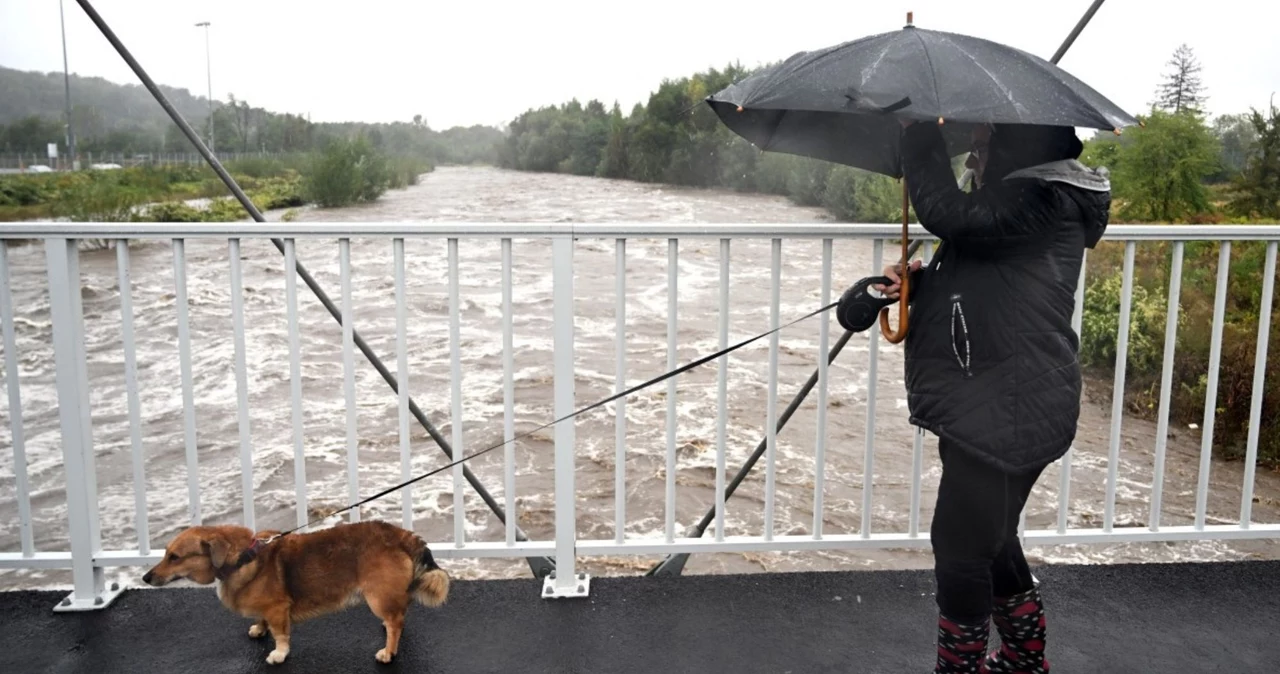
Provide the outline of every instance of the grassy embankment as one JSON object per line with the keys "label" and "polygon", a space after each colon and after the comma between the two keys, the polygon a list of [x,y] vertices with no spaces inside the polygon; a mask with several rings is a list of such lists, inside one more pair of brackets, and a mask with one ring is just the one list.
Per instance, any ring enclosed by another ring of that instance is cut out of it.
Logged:
{"label": "grassy embankment", "polygon": [[[7,175],[0,176],[0,221],[18,221],[45,218],[61,218],[84,222],[212,222],[242,220],[249,216],[208,166],[169,166]],[[417,183],[420,175],[434,169],[430,162],[415,157],[387,156],[373,149],[362,139],[332,142],[323,152],[284,159],[240,160],[225,166],[260,211],[289,208],[311,203],[324,207],[338,207],[378,199],[387,189],[399,189]],[[188,205],[185,200],[210,199],[204,207]]]}

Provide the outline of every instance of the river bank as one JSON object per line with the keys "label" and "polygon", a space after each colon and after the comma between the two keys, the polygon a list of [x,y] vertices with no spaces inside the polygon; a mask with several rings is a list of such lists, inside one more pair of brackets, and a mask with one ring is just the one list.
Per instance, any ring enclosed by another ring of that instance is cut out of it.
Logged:
{"label": "river bank", "polygon": [[[214,172],[206,165],[172,165],[9,175],[0,175],[0,222],[58,219],[87,222],[139,221],[146,222],[210,222],[233,221],[245,218],[245,211]],[[260,211],[291,208],[313,203],[330,208],[375,200],[389,189],[402,189],[415,183],[435,166],[426,160],[400,156],[388,157],[376,151],[360,138],[349,142],[336,141],[319,154],[230,161],[224,167]]]}

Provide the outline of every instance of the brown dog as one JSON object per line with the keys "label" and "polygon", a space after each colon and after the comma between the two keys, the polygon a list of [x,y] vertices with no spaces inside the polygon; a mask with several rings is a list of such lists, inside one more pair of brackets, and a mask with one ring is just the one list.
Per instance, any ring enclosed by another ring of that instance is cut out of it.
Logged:
{"label": "brown dog", "polygon": [[375,654],[378,662],[389,663],[396,654],[408,606],[413,599],[431,608],[443,604],[447,597],[450,577],[436,564],[426,543],[418,535],[383,521],[363,521],[305,534],[292,534],[264,544],[275,532],[260,532],[257,539],[249,529],[237,526],[196,526],[180,532],[167,547],[164,559],[143,576],[143,581],[157,588],[182,577],[203,585],[218,582],[217,593],[224,606],[242,615],[259,619],[248,631],[251,638],[263,637],[269,628],[275,640],[275,648],[266,659],[269,664],[281,664],[288,655],[291,624],[352,606],[363,600],[386,627],[386,645]]}

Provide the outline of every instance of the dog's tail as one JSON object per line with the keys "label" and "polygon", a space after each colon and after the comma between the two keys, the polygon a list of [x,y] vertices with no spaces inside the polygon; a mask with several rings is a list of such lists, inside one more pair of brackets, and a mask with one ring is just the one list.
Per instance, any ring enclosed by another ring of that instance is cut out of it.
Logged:
{"label": "dog's tail", "polygon": [[450,585],[450,579],[446,572],[437,565],[428,546],[420,537],[414,536],[410,553],[414,560],[413,575],[409,590],[410,594],[419,602],[428,607],[438,607],[446,601]]}

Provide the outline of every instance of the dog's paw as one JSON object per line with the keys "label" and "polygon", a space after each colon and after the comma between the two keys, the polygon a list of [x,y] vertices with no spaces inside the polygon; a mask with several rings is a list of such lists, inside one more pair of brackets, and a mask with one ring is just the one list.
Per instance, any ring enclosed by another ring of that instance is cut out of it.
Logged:
{"label": "dog's paw", "polygon": [[268,630],[265,626],[255,623],[248,629],[248,636],[251,638],[257,639],[266,635]]}
{"label": "dog's paw", "polygon": [[275,649],[267,656],[266,661],[269,664],[280,664],[284,662],[288,654],[288,650]]}
{"label": "dog's paw", "polygon": [[393,657],[386,648],[382,648],[376,653],[375,658],[379,663],[387,664],[391,662]]}

